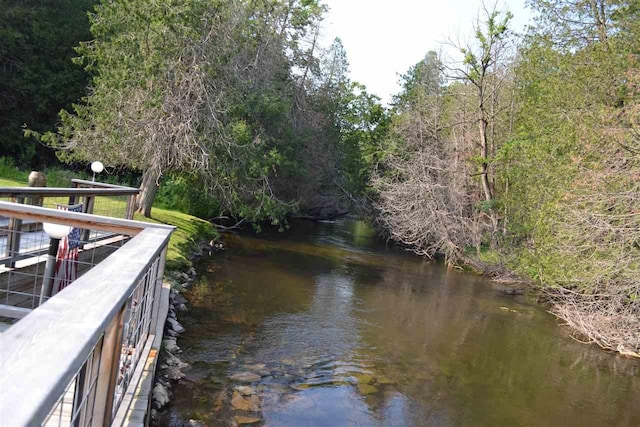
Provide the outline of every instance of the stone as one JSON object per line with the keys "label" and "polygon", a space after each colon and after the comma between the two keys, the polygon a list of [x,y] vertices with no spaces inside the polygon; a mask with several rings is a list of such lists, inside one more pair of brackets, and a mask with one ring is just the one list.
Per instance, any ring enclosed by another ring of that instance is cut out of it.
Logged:
{"label": "stone", "polygon": [[166,370],[165,375],[167,379],[175,381],[185,378],[185,374],[177,367],[170,367]]}
{"label": "stone", "polygon": [[172,330],[179,334],[181,334],[185,332],[185,328],[175,319],[169,318],[168,317],[167,322]]}
{"label": "stone", "polygon": [[236,416],[235,415],[235,420],[238,425],[244,425],[253,424],[261,421],[261,418],[253,416],[249,416],[240,415]]}
{"label": "stone", "polygon": [[206,424],[202,421],[193,419],[189,419],[187,423],[185,424],[189,427],[206,427]]}
{"label": "stone", "polygon": [[176,343],[176,339],[174,338],[166,338],[168,339],[163,339],[162,344],[166,351],[172,353],[176,352],[180,350]]}
{"label": "stone", "polygon": [[378,390],[375,386],[368,384],[358,384],[358,389],[360,393],[360,394],[365,395],[373,394],[378,392]]}
{"label": "stone", "polygon": [[183,303],[181,303],[178,307],[178,311],[182,312],[186,312],[188,310],[187,306]]}
{"label": "stone", "polygon": [[229,378],[234,381],[243,382],[253,382],[258,381],[261,379],[260,375],[250,372],[241,372],[231,375]]}
{"label": "stone", "polygon": [[375,377],[375,384],[386,385],[390,384],[394,384],[394,381],[392,380],[388,377],[384,375],[379,375]]}
{"label": "stone", "polygon": [[256,393],[256,391],[252,388],[248,386],[236,386],[235,389],[237,391],[242,395],[245,396],[255,395]]}
{"label": "stone", "polygon": [[170,329],[167,329],[165,333],[170,337],[176,337],[179,335],[176,332]]}
{"label": "stone", "polygon": [[257,363],[259,364],[255,364],[248,366],[247,365],[247,369],[252,370],[261,370],[265,369],[266,365],[262,363]]}
{"label": "stone", "polygon": [[181,295],[179,294],[175,294],[174,300],[175,302],[175,304],[186,304],[187,300]]}
{"label": "stone", "polygon": [[181,370],[191,369],[191,365],[183,361],[174,355],[169,353],[166,359],[166,363],[168,366],[172,366],[176,367]]}
{"label": "stone", "polygon": [[231,403],[232,407],[237,410],[246,411],[258,412],[260,409],[260,399],[255,395],[247,397],[243,397],[238,391],[234,391],[232,396]]}
{"label": "stone", "polygon": [[164,386],[160,384],[156,384],[153,389],[152,394],[153,402],[156,408],[159,409],[166,405],[169,401],[169,395],[167,390]]}

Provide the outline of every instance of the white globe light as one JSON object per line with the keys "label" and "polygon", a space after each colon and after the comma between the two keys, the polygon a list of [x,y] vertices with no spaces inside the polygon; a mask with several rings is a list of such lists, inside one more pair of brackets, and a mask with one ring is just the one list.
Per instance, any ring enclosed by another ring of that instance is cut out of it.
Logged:
{"label": "white globe light", "polygon": [[95,161],[91,163],[91,170],[95,173],[100,173],[104,170],[104,166],[102,162],[98,161]]}
{"label": "white globe light", "polygon": [[69,226],[59,224],[49,223],[44,222],[43,225],[44,231],[52,238],[58,239],[62,239],[70,233],[72,228]]}

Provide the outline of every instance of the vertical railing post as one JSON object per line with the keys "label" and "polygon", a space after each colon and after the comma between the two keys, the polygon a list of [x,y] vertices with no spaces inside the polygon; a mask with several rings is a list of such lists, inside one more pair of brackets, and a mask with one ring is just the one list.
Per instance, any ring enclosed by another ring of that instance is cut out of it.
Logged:
{"label": "vertical railing post", "polygon": [[[76,204],[76,199],[75,195],[71,195],[69,198],[69,203],[67,203],[71,206]],[[71,187],[72,188],[78,188],[78,184],[72,180]]]}
{"label": "vertical railing post", "polygon": [[127,219],[133,220],[135,212],[136,198],[136,194],[132,194],[128,196],[127,203],[127,209],[126,216],[127,214]]}
{"label": "vertical railing post", "polygon": [[114,397],[119,371],[119,366],[121,351],[124,315],[126,303],[114,318],[106,329],[101,350],[99,356],[99,370],[95,393],[95,401],[91,425],[96,427],[107,426],[111,424],[113,413]]}
{"label": "vertical railing post", "polygon": [[[84,199],[83,209],[83,213],[93,214],[94,206],[94,196],[86,196]],[[82,231],[82,235],[81,240],[86,242],[89,241],[91,229],[85,229]]]}
{"label": "vertical railing post", "polygon": [[160,306],[162,294],[162,290],[164,271],[166,262],[167,246],[166,244],[160,255],[158,266],[157,275],[155,279],[157,281],[153,285],[154,298],[153,301],[152,313],[150,325],[150,333],[156,334],[159,326],[163,329],[164,325],[157,325],[160,313]]}
{"label": "vertical railing post", "polygon": [[[15,266],[16,259],[19,253],[20,247],[21,232],[22,224],[22,220],[18,218],[11,217],[9,223],[9,234],[7,240],[7,254],[10,258],[8,266],[13,269]],[[10,200],[14,203],[22,204],[24,201],[24,197],[15,197]]]}

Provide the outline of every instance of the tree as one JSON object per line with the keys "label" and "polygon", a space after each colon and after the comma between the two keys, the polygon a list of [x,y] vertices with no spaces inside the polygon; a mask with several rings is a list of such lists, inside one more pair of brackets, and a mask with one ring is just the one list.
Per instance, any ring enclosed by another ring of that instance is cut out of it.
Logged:
{"label": "tree", "polygon": [[[540,283],[553,312],[573,327],[580,337],[610,349],[639,349],[640,307],[638,296],[638,212],[640,201],[637,180],[639,167],[638,148],[638,28],[634,21],[637,11],[632,2],[599,1],[579,3],[581,10],[574,10],[575,2],[559,1],[552,4],[563,25],[552,31],[544,20],[528,35],[517,70],[521,108],[517,120],[518,132],[498,153],[505,177],[511,185],[502,199],[510,218],[510,240],[517,249],[519,271]],[[596,17],[589,5],[598,5],[603,20],[577,19],[578,15]],[[546,13],[551,3],[535,2]]]}
{"label": "tree", "polygon": [[49,134],[44,139],[67,152],[63,157],[68,160],[94,158],[98,154],[106,164],[121,165],[144,171],[137,209],[148,216],[162,176],[174,172],[198,175],[213,195],[220,198],[223,207],[242,216],[268,217],[282,215],[282,208],[270,183],[277,165],[284,161],[283,152],[289,126],[287,117],[295,87],[291,70],[298,56],[297,39],[308,30],[321,11],[315,2],[213,2],[202,0],[155,2],[136,0],[102,2],[91,19],[91,32],[96,39],[77,48],[83,63],[94,76],[89,95],[70,112],[61,112],[62,125],[57,135]]}
{"label": "tree", "polygon": [[63,0],[55,2],[36,0],[26,2],[11,0],[1,0],[0,5],[0,148],[1,154],[13,157],[21,166],[39,168],[56,159],[53,150],[24,138],[22,128],[26,123],[30,128],[40,131],[49,130],[55,125],[60,108],[67,108],[83,96],[89,77],[80,66],[73,64],[71,59],[76,55],[72,48],[80,42],[90,38],[88,14],[98,0]]}
{"label": "tree", "polygon": [[393,239],[400,242],[417,253],[431,257],[443,253],[449,263],[454,264],[463,258],[466,246],[480,246],[477,242],[481,235],[475,213],[475,199],[472,185],[469,181],[470,165],[467,161],[468,139],[458,137],[460,126],[467,124],[455,114],[451,115],[450,103],[461,84],[446,87],[442,62],[435,52],[429,52],[424,59],[409,70],[402,80],[403,91],[396,97],[383,157],[374,174],[373,184],[377,192],[376,206],[379,213],[379,220]]}

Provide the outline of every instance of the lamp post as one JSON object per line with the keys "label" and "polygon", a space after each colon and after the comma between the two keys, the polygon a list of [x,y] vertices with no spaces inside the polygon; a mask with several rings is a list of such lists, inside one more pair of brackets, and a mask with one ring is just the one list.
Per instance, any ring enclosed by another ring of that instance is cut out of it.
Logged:
{"label": "lamp post", "polygon": [[98,161],[95,161],[91,163],[91,169],[93,172],[93,180],[95,183],[95,179],[96,173],[100,173],[104,170],[104,166],[102,162]]}
{"label": "lamp post", "polygon": [[56,259],[60,241],[70,233],[72,228],[64,225],[51,223],[43,223],[44,230],[50,238],[49,250],[48,253],[45,266],[45,270],[39,305],[43,304],[46,298],[50,296],[55,277],[55,269]]}

